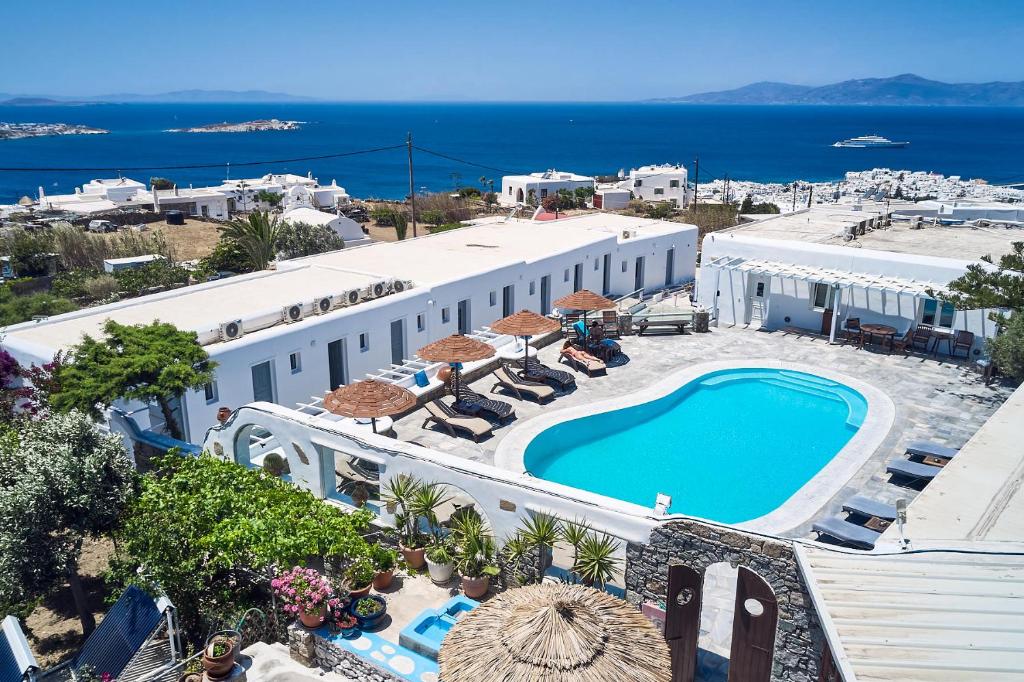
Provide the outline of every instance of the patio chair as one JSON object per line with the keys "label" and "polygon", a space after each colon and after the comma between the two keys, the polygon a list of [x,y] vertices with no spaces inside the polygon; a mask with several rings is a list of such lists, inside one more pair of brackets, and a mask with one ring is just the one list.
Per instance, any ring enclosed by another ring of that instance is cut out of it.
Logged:
{"label": "patio chair", "polygon": [[585,372],[592,377],[595,372],[607,371],[607,367],[605,363],[599,359],[590,355],[584,351],[581,351],[568,344],[562,348],[560,355],[560,362],[564,361],[576,370]]}
{"label": "patio chair", "polygon": [[973,348],[975,336],[973,332],[962,330],[958,330],[955,334],[951,356],[955,357],[959,349],[963,350],[966,357],[970,357],[971,348]]}
{"label": "patio chair", "polygon": [[601,319],[604,335],[608,337],[620,338],[620,334],[618,320],[618,315],[616,310],[603,310]]}
{"label": "patio chair", "polygon": [[895,506],[880,502],[874,499],[861,495],[855,495],[847,500],[842,506],[842,509],[848,513],[855,514],[870,518],[875,518],[890,522],[896,520],[897,512]]}
{"label": "patio chair", "polygon": [[428,415],[424,421],[421,428],[425,428],[431,422],[435,422],[444,428],[454,439],[456,430],[468,433],[475,442],[479,442],[480,438],[492,434],[492,425],[483,418],[459,415],[441,401],[435,400],[425,404]]}
{"label": "patio chair", "polygon": [[858,525],[837,517],[829,517],[816,522],[812,526],[812,530],[820,536],[825,535],[840,541],[841,543],[862,549],[871,550],[880,536],[880,532]]}
{"label": "patio chair", "polygon": [[515,412],[513,406],[505,402],[488,398],[465,387],[460,387],[458,397],[451,407],[458,413],[473,416],[480,416],[487,417],[499,422],[507,421],[515,418]]}
{"label": "patio chair", "polygon": [[491,390],[492,394],[499,387],[513,392],[518,399],[522,400],[524,395],[532,397],[540,404],[554,398],[554,389],[545,384],[526,381],[515,376],[507,366],[503,365],[491,372],[497,380]]}
{"label": "patio chair", "polygon": [[900,458],[891,461],[887,467],[887,473],[916,481],[921,481],[928,482],[934,479],[943,468]]}
{"label": "patio chair", "polygon": [[907,354],[913,346],[913,331],[908,329],[906,333],[901,338],[894,338],[892,344],[892,349]]}
{"label": "patio chair", "polygon": [[844,341],[855,341],[860,343],[862,338],[863,333],[861,329],[859,317],[853,317],[851,318],[847,318],[843,326],[843,333]]}
{"label": "patio chair", "polygon": [[933,338],[932,333],[932,327],[925,325],[918,325],[913,331],[911,342],[911,347],[915,350],[919,349],[925,352],[928,352],[930,344]]}
{"label": "patio chair", "polygon": [[563,330],[563,335],[567,337],[571,336],[574,325],[581,320],[581,313],[567,313],[562,320]]}
{"label": "patio chair", "polygon": [[960,450],[929,441],[919,441],[913,441],[907,445],[906,450],[907,455],[925,458],[933,458],[939,460],[943,460],[947,462],[953,458]]}
{"label": "patio chair", "polygon": [[529,381],[540,382],[546,382],[563,390],[575,388],[575,378],[568,372],[551,368],[541,363],[532,357],[525,365],[523,360],[516,361],[513,366],[522,369],[517,375]]}

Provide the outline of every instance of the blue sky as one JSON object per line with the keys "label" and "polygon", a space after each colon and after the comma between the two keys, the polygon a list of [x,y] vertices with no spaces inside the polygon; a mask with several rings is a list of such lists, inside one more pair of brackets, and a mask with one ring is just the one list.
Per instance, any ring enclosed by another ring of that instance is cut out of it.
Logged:
{"label": "blue sky", "polygon": [[1024,80],[1024,1],[946,1],[774,2],[763,0],[607,2],[512,1],[508,2],[415,1],[393,2],[262,1],[66,2],[22,2],[6,2],[0,53],[0,93],[82,95],[123,92],[153,93],[181,89],[261,89],[333,99],[381,100],[629,100],[723,89],[761,80],[814,84],[908,72],[946,81]]}

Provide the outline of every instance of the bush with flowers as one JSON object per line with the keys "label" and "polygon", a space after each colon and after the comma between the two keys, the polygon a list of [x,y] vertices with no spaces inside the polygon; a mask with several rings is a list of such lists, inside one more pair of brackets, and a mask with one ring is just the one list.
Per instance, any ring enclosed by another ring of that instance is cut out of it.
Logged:
{"label": "bush with flowers", "polygon": [[319,615],[326,610],[333,616],[344,610],[344,599],[338,595],[330,580],[313,569],[297,566],[280,574],[270,582],[276,595],[282,599],[284,612],[292,616],[311,615]]}

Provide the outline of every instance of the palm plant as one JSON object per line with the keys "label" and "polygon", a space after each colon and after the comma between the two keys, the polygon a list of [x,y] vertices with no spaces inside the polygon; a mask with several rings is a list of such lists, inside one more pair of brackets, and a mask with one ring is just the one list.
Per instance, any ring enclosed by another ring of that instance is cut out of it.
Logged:
{"label": "palm plant", "polygon": [[420,531],[417,514],[413,511],[413,502],[423,485],[417,478],[407,474],[399,474],[386,483],[381,490],[381,497],[390,511],[394,514],[396,527],[401,545],[408,548],[416,548],[423,545],[423,535]]}
{"label": "palm plant", "polygon": [[578,575],[584,584],[601,588],[615,575],[622,560],[615,557],[620,547],[620,543],[607,535],[590,532],[586,534],[578,546],[573,571]]}
{"label": "palm plant", "polygon": [[563,540],[573,548],[573,566],[577,563],[580,547],[582,543],[591,529],[589,525],[586,521],[573,519],[575,520],[565,523],[561,529],[561,535]]}
{"label": "palm plant", "polygon": [[500,571],[495,562],[497,548],[493,537],[479,517],[467,515],[461,526],[457,539],[456,558],[456,566],[462,575],[469,578],[492,577],[498,575]]}
{"label": "palm plant", "polygon": [[553,516],[546,514],[535,514],[526,520],[520,532],[527,545],[538,551],[537,575],[537,581],[542,580],[548,565],[552,549],[562,535],[558,520]]}
{"label": "palm plant", "polygon": [[248,262],[257,270],[265,270],[276,255],[276,246],[280,231],[280,224],[276,216],[271,216],[268,212],[256,211],[243,218],[231,220],[219,229],[224,238],[234,243],[244,254]]}
{"label": "palm plant", "polygon": [[441,486],[435,482],[428,484],[421,484],[411,497],[410,504],[410,510],[416,518],[417,527],[420,519],[426,522],[428,530],[433,537],[435,543],[440,542],[442,538],[440,523],[438,519],[437,512],[440,507],[451,500],[451,496],[447,495]]}

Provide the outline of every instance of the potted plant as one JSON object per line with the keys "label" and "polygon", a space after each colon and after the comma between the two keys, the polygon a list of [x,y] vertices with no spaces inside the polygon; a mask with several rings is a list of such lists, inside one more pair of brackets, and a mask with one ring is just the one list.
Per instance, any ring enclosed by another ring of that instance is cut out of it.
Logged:
{"label": "potted plant", "polygon": [[441,585],[447,583],[451,578],[454,568],[454,549],[450,540],[446,540],[432,545],[426,550],[426,563],[431,580],[436,584]]}
{"label": "potted plant", "polygon": [[282,599],[284,613],[298,617],[303,626],[310,628],[318,627],[323,621],[329,607],[337,604],[339,600],[329,579],[313,569],[297,566],[283,573],[271,581],[271,585],[278,597]]}
{"label": "potted plant", "polygon": [[290,469],[289,464],[283,456],[276,452],[270,452],[263,457],[262,468],[273,476],[280,477],[284,474],[290,474]]}
{"label": "potted plant", "polygon": [[334,621],[343,638],[350,638],[357,634],[359,623],[357,619],[349,613],[343,613]]}
{"label": "potted plant", "polygon": [[469,598],[478,599],[484,596],[488,591],[491,577],[500,575],[500,568],[495,564],[496,546],[494,540],[478,517],[465,517],[461,523],[456,535],[457,548],[455,564],[460,573],[463,592]]}
{"label": "potted plant", "polygon": [[573,571],[579,576],[582,583],[588,586],[602,588],[616,573],[621,562],[615,555],[620,547],[618,542],[606,535],[590,532],[583,538],[575,549],[575,557]]}
{"label": "potted plant", "polygon": [[209,678],[218,679],[226,677],[231,671],[235,663],[235,650],[236,640],[223,635],[218,635],[213,638],[203,651],[202,666]]}
{"label": "potted plant", "polygon": [[216,632],[209,636],[206,641],[207,648],[217,638],[222,637],[230,639],[234,642],[233,655],[235,660],[237,661],[240,655],[241,632],[233,629],[224,629]]}
{"label": "potted plant", "polygon": [[348,584],[352,586],[350,590],[350,596],[354,601],[369,594],[373,581],[376,572],[373,563],[369,557],[362,556],[355,559],[346,570],[345,574],[345,578]]}
{"label": "potted plant", "polygon": [[378,543],[376,543],[370,547],[370,558],[373,563],[375,571],[372,581],[373,588],[379,591],[386,589],[391,585],[395,568],[398,560],[398,555],[396,551],[382,546]]}
{"label": "potted plant", "polygon": [[361,628],[368,629],[373,629],[379,623],[386,613],[386,602],[383,597],[376,595],[368,595],[354,600],[351,607],[352,614],[357,620]]}
{"label": "potted plant", "polygon": [[388,511],[394,514],[395,524],[399,540],[399,548],[408,567],[416,571],[425,565],[425,549],[427,542],[427,535],[422,528],[425,524],[428,532],[439,539],[441,530],[437,515],[437,509],[451,498],[444,493],[441,486],[435,483],[427,484],[408,474],[400,474],[391,479],[382,489],[382,499],[386,503]]}

